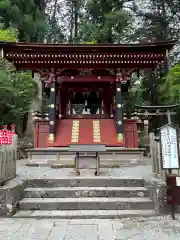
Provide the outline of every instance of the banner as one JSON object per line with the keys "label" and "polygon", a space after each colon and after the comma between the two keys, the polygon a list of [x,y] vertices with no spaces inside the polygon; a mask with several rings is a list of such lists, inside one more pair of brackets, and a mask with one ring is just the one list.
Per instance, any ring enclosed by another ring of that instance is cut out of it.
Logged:
{"label": "banner", "polygon": [[0,130],[0,145],[11,145],[12,143],[12,138],[15,133],[15,129],[14,125],[11,125],[11,131],[9,130],[7,130],[7,126],[5,125],[4,125],[2,130]]}

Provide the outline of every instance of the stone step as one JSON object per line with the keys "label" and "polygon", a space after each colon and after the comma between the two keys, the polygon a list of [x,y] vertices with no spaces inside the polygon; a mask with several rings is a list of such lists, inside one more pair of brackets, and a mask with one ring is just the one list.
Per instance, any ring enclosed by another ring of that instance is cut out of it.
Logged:
{"label": "stone step", "polygon": [[[132,153],[132,156],[127,159],[120,159],[119,155],[105,155],[100,157],[100,166],[103,167],[110,165],[117,165],[121,166],[128,165],[147,164],[148,164],[148,160],[146,159],[140,159],[135,157],[134,159],[133,155]],[[74,166],[75,164],[75,156],[73,156],[67,155],[63,157],[61,156],[58,160],[55,158],[53,159],[48,157],[44,155],[40,156],[42,157],[37,157],[32,160],[28,162],[29,167],[30,166],[36,163],[43,163],[45,162],[49,164],[50,165],[61,165]],[[87,155],[89,156],[84,156],[80,157],[81,163],[84,159],[85,162],[88,158],[88,161],[94,161],[95,159],[95,157],[91,156]],[[45,159],[47,160],[44,160]]]}
{"label": "stone step", "polygon": [[124,178],[112,177],[101,177],[97,176],[99,177],[76,177],[58,178],[50,179],[46,178],[42,179],[28,179],[27,182],[27,187],[143,187],[144,185],[144,179],[142,178],[134,178],[128,177]]}
{"label": "stone step", "polygon": [[132,209],[137,210],[144,209],[148,210],[149,209],[153,209],[153,205],[152,201],[148,198],[144,197],[139,198],[106,198],[108,197],[102,198],[96,198],[92,197],[90,198],[86,197],[88,198],[25,198],[19,202],[19,208],[22,210],[127,210]]}
{"label": "stone step", "polygon": [[26,211],[20,210],[12,217],[15,218],[32,218],[39,219],[48,218],[57,219],[117,219],[124,218],[129,217],[127,218],[134,217],[149,217],[157,215],[155,211],[153,210],[86,210],[78,211],[80,210],[60,211],[59,210],[47,211],[36,210],[34,211]]}
{"label": "stone step", "polygon": [[85,197],[148,197],[148,190],[143,187],[56,187],[52,188],[26,188],[24,191],[24,197],[27,198],[66,198]]}
{"label": "stone step", "polygon": [[[100,169],[105,168],[109,168],[113,167],[116,168],[123,167],[127,167],[142,166],[147,165],[147,162],[143,161],[117,161],[112,161],[108,160],[110,161],[104,161],[100,162]],[[59,162],[60,161],[56,162],[49,162],[45,164],[53,168],[62,168],[64,167],[69,168],[73,168],[75,167],[75,163],[73,163],[70,161],[63,161]],[[28,166],[33,166],[36,164],[30,163],[28,163]],[[43,163],[39,163],[37,166],[46,165]]]}

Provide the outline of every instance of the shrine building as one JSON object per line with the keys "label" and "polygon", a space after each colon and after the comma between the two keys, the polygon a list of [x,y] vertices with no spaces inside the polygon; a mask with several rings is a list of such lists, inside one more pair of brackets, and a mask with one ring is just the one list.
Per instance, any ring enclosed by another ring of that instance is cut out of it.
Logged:
{"label": "shrine building", "polygon": [[127,119],[123,113],[123,98],[132,86],[131,79],[132,73],[140,71],[144,69],[155,69],[157,65],[163,62],[174,45],[177,41],[168,41],[166,42],[159,42],[136,44],[52,44],[19,43],[0,42],[0,47],[2,56],[14,64],[17,70],[30,70],[34,73],[39,73],[41,78],[43,93],[48,100],[48,112],[41,112],[41,118],[36,120],[34,124],[34,148],[62,147],[66,147],[72,144],[103,144],[107,147],[117,147],[134,149],[138,148],[138,135],[136,119]]}

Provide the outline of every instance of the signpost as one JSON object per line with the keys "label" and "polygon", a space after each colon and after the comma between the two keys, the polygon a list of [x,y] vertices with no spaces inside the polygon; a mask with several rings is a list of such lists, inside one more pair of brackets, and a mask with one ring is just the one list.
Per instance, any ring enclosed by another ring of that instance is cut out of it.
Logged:
{"label": "signpost", "polygon": [[172,218],[174,221],[175,217],[175,207],[176,205],[180,205],[180,177],[172,174],[172,170],[175,169],[179,169],[180,167],[179,154],[179,142],[178,129],[176,128],[171,124],[163,125],[160,129],[160,143],[161,157],[161,161],[162,169],[164,169],[168,170],[168,174],[166,174],[167,192],[167,203],[172,205],[171,206],[171,212]]}

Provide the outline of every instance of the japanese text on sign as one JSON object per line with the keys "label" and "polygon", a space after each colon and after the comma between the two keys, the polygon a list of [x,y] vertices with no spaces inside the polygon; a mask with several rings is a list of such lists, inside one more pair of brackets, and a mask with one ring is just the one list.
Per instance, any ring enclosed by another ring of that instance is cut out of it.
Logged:
{"label": "japanese text on sign", "polygon": [[168,169],[172,169],[179,168],[178,149],[177,132],[177,130],[176,129],[172,127],[167,125],[167,126],[162,127],[160,131],[161,137],[161,148],[162,160],[163,168]]}

